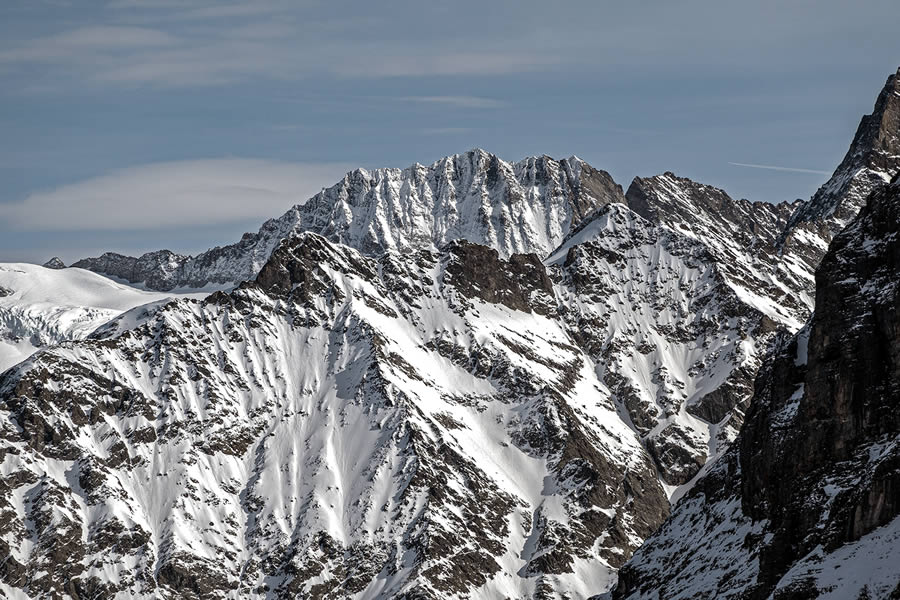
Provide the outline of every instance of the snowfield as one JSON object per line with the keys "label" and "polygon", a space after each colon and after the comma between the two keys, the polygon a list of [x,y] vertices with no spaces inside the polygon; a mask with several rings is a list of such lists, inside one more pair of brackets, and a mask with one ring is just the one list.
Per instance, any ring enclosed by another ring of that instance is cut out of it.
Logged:
{"label": "snowfield", "polygon": [[[0,372],[27,358],[38,349],[65,341],[85,338],[97,328],[123,312],[144,304],[172,298],[174,294],[138,290],[131,286],[118,283],[90,271],[74,268],[57,270],[26,263],[0,263]],[[203,294],[190,293],[194,298]]]}

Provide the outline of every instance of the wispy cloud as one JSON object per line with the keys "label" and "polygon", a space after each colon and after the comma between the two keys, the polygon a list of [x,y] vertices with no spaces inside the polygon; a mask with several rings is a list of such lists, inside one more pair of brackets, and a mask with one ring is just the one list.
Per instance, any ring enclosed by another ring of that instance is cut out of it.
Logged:
{"label": "wispy cloud", "polygon": [[283,132],[295,132],[304,130],[309,129],[309,125],[295,124],[278,124],[267,127],[270,131]]}
{"label": "wispy cloud", "polygon": [[491,98],[474,96],[406,96],[399,99],[403,101],[415,103],[444,105],[459,108],[487,109],[501,108],[508,105],[505,102]]}
{"label": "wispy cloud", "polygon": [[177,42],[176,38],[165,32],[150,28],[126,26],[93,26],[77,28],[57,34],[41,37],[0,52],[0,63],[61,62],[70,62],[89,59],[96,60],[104,54],[110,54],[124,51],[133,52],[143,49],[150,49],[171,46]]}
{"label": "wispy cloud", "polygon": [[[378,34],[398,25],[379,14],[346,15],[326,8],[293,2],[265,1],[250,3],[228,2],[152,2],[124,0],[92,18],[89,24],[38,36],[0,40],[0,66],[26,74],[38,64],[43,74],[62,90],[66,85],[192,87],[257,80],[296,81],[318,76],[349,78],[484,76],[536,71],[563,60],[555,53],[487,39],[459,40],[445,36],[427,40],[414,36],[389,36]],[[420,96],[407,99],[468,108],[496,108],[503,104],[493,99],[463,96]]]}
{"label": "wispy cloud", "polygon": [[830,175],[829,171],[798,168],[779,166],[755,164],[750,163],[728,162],[731,165],[741,167],[761,169],[772,170],[786,172],[791,172],[815,174]]}
{"label": "wispy cloud", "polygon": [[524,48],[517,52],[486,47],[474,52],[459,52],[449,48],[442,48],[436,44],[430,47],[408,47],[404,46],[389,48],[376,47],[374,55],[364,46],[359,48],[362,56],[370,57],[363,61],[355,56],[335,66],[335,73],[349,77],[384,77],[457,76],[463,75],[476,76],[498,75],[539,71],[559,63],[563,58],[547,52],[539,53]]}
{"label": "wispy cloud", "polygon": [[107,8],[118,11],[119,16],[128,16],[149,19],[173,21],[185,21],[215,19],[224,19],[236,17],[244,18],[261,15],[287,12],[298,5],[289,1],[269,0],[257,0],[253,2],[235,2],[224,0],[217,2],[174,0],[115,0],[107,4]]}
{"label": "wispy cloud", "polygon": [[31,195],[19,204],[0,204],[0,220],[8,229],[43,231],[113,230],[117,229],[148,230],[190,226],[206,226],[269,218],[305,201],[325,186],[335,183],[350,167],[344,164],[293,163],[247,159],[211,159],[150,164],[117,170],[105,175]]}
{"label": "wispy cloud", "polygon": [[442,128],[426,128],[421,130],[422,135],[449,135],[469,133],[474,130],[472,128],[462,127],[444,127]]}

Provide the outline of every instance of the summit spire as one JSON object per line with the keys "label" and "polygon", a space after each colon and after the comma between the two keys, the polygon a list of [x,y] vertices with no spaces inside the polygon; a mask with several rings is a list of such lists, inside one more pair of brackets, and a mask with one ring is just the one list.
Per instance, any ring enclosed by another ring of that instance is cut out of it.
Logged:
{"label": "summit spire", "polygon": [[825,227],[822,233],[827,243],[858,213],[870,191],[876,186],[890,181],[900,170],[900,68],[896,73],[889,76],[876,101],[872,113],[863,116],[847,153],[828,181],[820,187],[810,200],[799,208],[788,223],[783,240],[788,245],[792,229],[808,226],[812,221],[825,220]]}

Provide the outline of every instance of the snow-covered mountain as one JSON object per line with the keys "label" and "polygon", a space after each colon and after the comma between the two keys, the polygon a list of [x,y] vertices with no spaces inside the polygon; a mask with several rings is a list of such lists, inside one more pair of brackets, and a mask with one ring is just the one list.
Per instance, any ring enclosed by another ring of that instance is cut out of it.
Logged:
{"label": "snow-covered mountain", "polygon": [[0,372],[25,359],[37,349],[64,341],[84,338],[99,326],[125,311],[141,305],[164,300],[172,295],[137,290],[132,287],[119,284],[97,274],[81,269],[52,269],[25,263],[0,263]]}
{"label": "snow-covered mountain", "polygon": [[157,290],[237,283],[254,278],[279,242],[294,233],[309,230],[372,255],[388,250],[437,249],[448,242],[461,239],[495,248],[503,258],[516,253],[535,253],[544,256],[554,249],[577,223],[603,203],[622,201],[622,190],[606,172],[595,169],[576,157],[556,161],[545,156],[509,163],[479,149],[441,159],[429,166],[416,164],[406,169],[356,170],[348,173],[340,182],[292,208],[280,218],[266,221],[257,233],[246,233],[238,243],[209,250],[195,257],[179,255],[164,249],[135,258],[112,253],[79,261],[73,265]]}
{"label": "snow-covered mountain", "polygon": [[[498,597],[582,597],[612,585],[615,571],[668,514],[668,498],[737,432],[747,384],[774,323],[729,288],[708,249],[693,237],[650,222],[621,203],[608,203],[586,218],[547,261],[525,253],[504,259],[492,248],[463,241],[412,252],[391,250],[373,257],[309,232],[294,235],[280,244],[254,282],[202,302],[185,300],[126,314],[83,342],[52,348],[6,374],[0,390],[13,427],[4,432],[18,494],[4,538],[11,551],[48,517],[47,541],[14,555],[20,576],[6,583],[30,594],[58,589],[63,581],[77,580],[85,593],[126,589],[135,594],[185,594],[187,575],[201,568],[212,574],[197,595],[221,596],[242,583],[252,592],[352,595],[359,597]],[[142,574],[124,582],[97,562],[110,553]],[[107,547],[106,524],[137,542],[129,548]],[[40,481],[57,491],[49,500],[24,503]],[[67,567],[54,562],[57,547],[66,547]]]}
{"label": "snow-covered mountain", "polygon": [[388,252],[375,260],[309,232],[282,242],[254,282],[200,301],[180,300],[119,318],[87,340],[49,348],[0,378],[3,457],[5,586],[25,594],[58,597],[71,588],[81,595],[125,593],[133,597],[414,597],[581,597],[610,585],[616,569],[668,514],[668,503],[650,458],[634,431],[623,422],[590,357],[577,347],[560,324],[551,280],[534,254],[501,259],[493,248],[456,241],[442,251]]}
{"label": "snow-covered mountain", "polygon": [[736,450],[726,450],[752,409],[753,384],[768,349],[799,331],[817,301],[813,277],[838,211],[814,212],[811,205],[839,205],[848,220],[862,204],[854,199],[879,164],[878,179],[899,169],[888,157],[899,153],[893,76],[857,135],[847,159],[811,201],[773,205],[732,199],[722,190],[668,174],[634,180],[626,193],[606,174],[577,159],[531,158],[512,164],[479,150],[406,169],[359,170],[236,243],[189,258],[164,250],[136,258],[110,254],[75,264],[143,287],[162,290],[214,285],[228,289],[205,297],[152,303],[82,328],[88,339],[60,342],[0,375],[0,552],[11,557],[0,568],[0,586],[10,596],[413,598],[582,598],[611,588],[616,571],[668,516],[670,503],[699,486],[733,482],[715,476],[735,462]]}
{"label": "snow-covered mountain", "polygon": [[[47,538],[14,554],[18,575],[6,584],[30,594],[58,591],[65,581],[76,580],[84,593],[182,594],[196,569],[211,573],[197,595],[221,596],[237,585],[243,592],[353,595],[360,597],[498,597],[582,597],[611,585],[615,571],[668,514],[668,497],[737,431],[733,413],[744,372],[754,370],[761,340],[772,333],[764,314],[744,304],[724,281],[706,247],[687,235],[648,221],[621,203],[610,203],[593,212],[545,262],[532,253],[502,258],[495,249],[464,241],[413,251],[388,250],[372,257],[309,232],[283,240],[253,283],[202,302],[186,300],[125,314],[85,341],[49,349],[8,373],[0,387],[7,416],[5,469],[14,479],[9,526],[2,537],[12,553],[32,530]],[[127,580],[103,567],[103,555],[139,573]],[[55,493],[37,498],[34,486],[51,486]],[[59,547],[66,548],[66,565],[56,562]],[[124,534],[133,545],[116,546]]]}
{"label": "snow-covered mountain", "polygon": [[896,561],[900,537],[900,344],[900,182],[873,191],[858,217],[833,241],[818,270],[815,312],[809,324],[794,336],[783,336],[761,373],[746,424],[737,441],[675,508],[671,517],[624,568],[614,598],[692,599],[701,598],[893,598],[900,594],[900,570]]}

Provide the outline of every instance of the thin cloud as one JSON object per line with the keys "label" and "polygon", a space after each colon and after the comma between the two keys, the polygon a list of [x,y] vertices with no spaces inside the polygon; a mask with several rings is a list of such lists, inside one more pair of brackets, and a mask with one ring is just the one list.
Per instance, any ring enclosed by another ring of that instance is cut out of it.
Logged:
{"label": "thin cloud", "polygon": [[828,171],[799,168],[765,165],[747,163],[729,162],[730,165],[741,167],[761,169],[772,170],[786,172],[793,172],[815,174],[829,175],[832,173]]}
{"label": "thin cloud", "polygon": [[294,163],[247,159],[211,159],[150,164],[117,170],[105,175],[29,195],[22,204],[0,204],[0,220],[8,229],[29,231],[150,230],[176,227],[219,225],[272,217],[285,211],[292,205],[303,202],[326,186],[334,184],[351,167],[336,163]]}
{"label": "thin cloud", "polygon": [[65,62],[69,63],[90,58],[96,60],[100,55],[124,52],[132,52],[174,45],[177,39],[165,32],[149,28],[126,26],[95,26],[77,28],[64,32],[32,40],[10,50],[0,52],[0,63]]}
{"label": "thin cloud", "polygon": [[301,131],[309,129],[309,127],[305,125],[295,124],[280,124],[276,125],[272,125],[267,128],[272,131],[283,132],[292,132]]}
{"label": "thin cloud", "polygon": [[289,2],[274,2],[259,0],[251,3],[207,2],[185,2],[181,0],[170,1],[164,0],[118,0],[108,3],[106,7],[121,12],[138,11],[145,19],[151,10],[156,20],[183,21],[214,19],[243,18],[289,11],[297,6]]}
{"label": "thin cloud", "polygon": [[491,98],[474,96],[406,96],[399,99],[403,101],[415,103],[444,105],[459,108],[487,109],[501,108],[508,105],[505,102]]}
{"label": "thin cloud", "polygon": [[[486,76],[538,71],[563,60],[558,53],[500,46],[490,39],[467,44],[462,52],[458,40],[442,38],[423,45],[420,40],[372,36],[386,24],[366,14],[348,18],[298,7],[295,3],[214,4],[184,5],[166,3],[160,8],[142,1],[123,3],[103,22],[38,37],[0,42],[0,65],[26,73],[37,64],[54,84],[50,89],[65,89],[67,84],[130,88],[149,85],[161,88],[211,86],[256,80],[295,81],[323,75],[350,78]],[[410,96],[408,101],[439,103],[460,108],[498,108],[504,104],[494,99],[469,96]]]}
{"label": "thin cloud", "polygon": [[[201,0],[111,0],[102,8],[77,4],[64,13],[46,8],[22,18],[23,27],[14,26],[0,45],[0,51],[17,60],[12,66],[28,79],[42,50],[31,43],[40,39],[48,43],[55,62],[39,59],[54,69],[40,69],[40,78],[76,86],[132,87],[141,84],[191,87],[262,79],[296,81],[320,75],[360,78],[488,76],[557,71],[569,81],[619,82],[621,72],[645,77],[647,67],[654,73],[703,67],[732,74],[737,66],[774,72],[785,69],[782,58],[789,52],[795,64],[849,68],[874,55],[871,47],[857,45],[825,57],[820,50],[839,31],[845,39],[869,35],[884,56],[891,54],[891,35],[871,36],[872,20],[850,3],[828,2],[828,8],[804,14],[804,27],[798,27],[795,19],[772,19],[783,10],[779,3],[717,3],[694,10],[677,3],[655,3],[652,18],[631,3],[578,2],[562,18],[554,3],[529,3],[516,10],[480,11],[480,3],[391,3],[390,10],[378,3],[360,3],[351,10],[337,3],[266,0],[244,2]],[[55,42],[35,34],[74,23],[109,28],[152,24],[176,40],[178,54],[160,53],[152,48],[98,55],[81,46],[69,52],[53,52]],[[242,39],[264,42],[259,48],[240,48]],[[726,26],[736,21],[747,25],[737,29]],[[887,0],[878,0],[885,7],[895,7]]]}
{"label": "thin cloud", "polygon": [[533,72],[543,70],[559,63],[563,58],[546,53],[539,54],[524,50],[518,53],[485,49],[479,52],[456,52],[404,47],[400,52],[393,51],[383,52],[382,56],[367,54],[368,50],[364,47],[359,49],[363,56],[372,56],[371,60],[360,62],[356,56],[352,56],[342,64],[335,65],[334,70],[336,74],[348,77],[409,77],[440,76],[483,76]]}
{"label": "thin cloud", "polygon": [[442,128],[430,128],[422,129],[421,132],[424,135],[447,135],[462,134],[471,132],[473,128],[459,127],[446,127]]}

